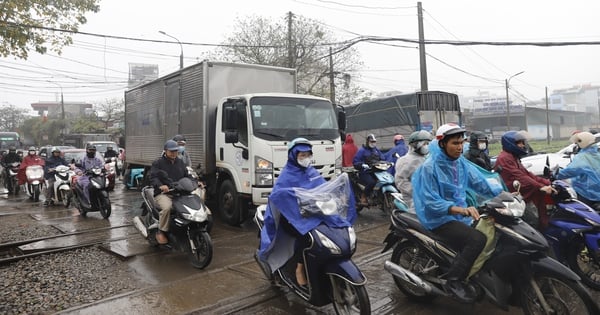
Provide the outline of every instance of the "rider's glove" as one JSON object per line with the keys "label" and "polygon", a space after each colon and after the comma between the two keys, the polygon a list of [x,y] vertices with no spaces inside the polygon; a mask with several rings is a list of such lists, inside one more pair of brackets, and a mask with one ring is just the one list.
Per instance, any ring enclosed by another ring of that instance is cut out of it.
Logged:
{"label": "rider's glove", "polygon": [[370,169],[369,168],[368,164],[364,164],[364,163],[361,165],[364,170]]}

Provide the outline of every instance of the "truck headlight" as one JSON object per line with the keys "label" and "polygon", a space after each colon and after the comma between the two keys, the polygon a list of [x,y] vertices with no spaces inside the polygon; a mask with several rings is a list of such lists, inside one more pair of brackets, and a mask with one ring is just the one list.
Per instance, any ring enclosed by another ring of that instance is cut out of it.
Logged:
{"label": "truck headlight", "polygon": [[255,159],[255,184],[258,186],[273,186],[273,163],[267,160],[257,156]]}

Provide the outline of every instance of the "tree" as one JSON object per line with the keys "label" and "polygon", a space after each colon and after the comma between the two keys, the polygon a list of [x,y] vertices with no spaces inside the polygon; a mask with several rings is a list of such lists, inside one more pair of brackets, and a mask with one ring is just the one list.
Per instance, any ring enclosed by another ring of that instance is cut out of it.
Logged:
{"label": "tree", "polygon": [[16,131],[18,127],[20,127],[27,117],[26,114],[27,110],[15,107],[14,105],[3,105],[0,109],[0,131]]}
{"label": "tree", "polygon": [[227,61],[296,68],[297,72],[298,92],[304,94],[309,94],[329,98],[331,94],[329,78],[330,78],[329,49],[332,48],[336,104],[348,104],[364,99],[369,93],[359,88],[356,83],[358,77],[352,74],[363,64],[357,51],[347,43],[340,43],[336,41],[331,33],[322,27],[322,23],[289,13],[287,19],[278,22],[262,17],[255,16],[236,19],[234,32],[224,41],[223,46],[214,52],[216,58]]}
{"label": "tree", "polygon": [[96,13],[99,9],[99,0],[5,0],[0,2],[0,49],[0,56],[5,57],[11,55],[23,59],[27,59],[29,52],[33,50],[41,54],[46,53],[49,48],[60,54],[62,47],[72,43],[71,33],[55,31],[55,29],[77,32],[79,26],[88,22],[84,15],[90,11]]}
{"label": "tree", "polygon": [[112,99],[108,99],[103,103],[98,104],[95,106],[99,113],[98,120],[104,124],[104,130],[119,124],[118,123],[123,121],[124,115],[124,99],[118,99],[114,98]]}

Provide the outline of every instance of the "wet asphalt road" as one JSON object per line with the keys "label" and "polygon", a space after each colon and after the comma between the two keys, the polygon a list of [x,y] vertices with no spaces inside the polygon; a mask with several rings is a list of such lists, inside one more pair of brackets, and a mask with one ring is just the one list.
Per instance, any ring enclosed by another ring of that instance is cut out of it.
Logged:
{"label": "wet asphalt road", "polygon": [[[308,305],[284,289],[271,287],[254,261],[253,254],[257,245],[257,229],[250,220],[238,228],[224,225],[217,219],[211,235],[214,243],[214,255],[211,264],[203,270],[194,269],[188,262],[186,255],[159,248],[153,248],[130,226],[132,237],[105,245],[106,250],[121,257],[148,285],[143,289],[112,297],[99,302],[67,310],[61,314],[181,314],[185,313],[204,314],[335,314],[332,306],[318,308]],[[389,220],[379,209],[366,209],[361,212],[355,226],[358,236],[358,250],[353,259],[369,279],[367,287],[373,314],[482,314],[490,315],[501,314],[523,314],[519,309],[511,308],[508,313],[487,302],[466,306],[448,298],[439,298],[429,305],[409,302],[395,285],[390,274],[383,270],[383,262],[391,256],[391,251],[381,254],[383,239],[387,236]],[[99,213],[89,213],[87,218],[80,217],[75,209],[59,207],[43,208],[40,203],[32,203],[23,195],[17,197],[0,194],[0,214],[28,212],[43,224],[53,224],[65,232],[100,227],[129,224],[133,216],[139,214],[141,201],[140,193],[133,190],[124,190],[120,181],[110,197],[113,204],[113,213],[108,220],[103,220]]]}

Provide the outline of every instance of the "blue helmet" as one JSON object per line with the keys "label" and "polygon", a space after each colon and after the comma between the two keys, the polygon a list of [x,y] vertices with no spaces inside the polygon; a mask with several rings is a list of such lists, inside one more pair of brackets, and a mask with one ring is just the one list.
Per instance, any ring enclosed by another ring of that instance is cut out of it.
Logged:
{"label": "blue helmet", "polygon": [[517,142],[522,141],[526,142],[527,138],[523,133],[515,131],[509,131],[504,134],[501,139],[502,149],[518,157],[524,156],[529,152],[524,148],[520,148],[517,144]]}

